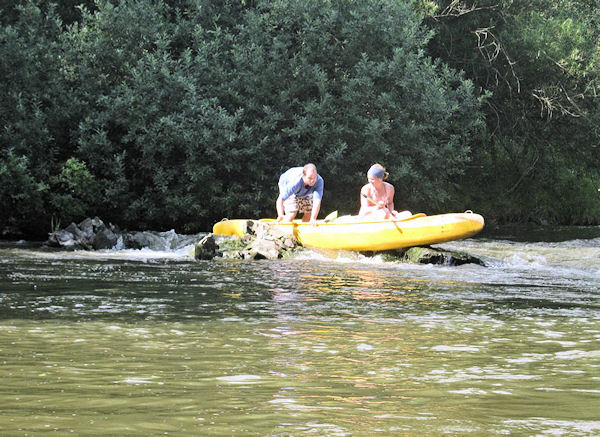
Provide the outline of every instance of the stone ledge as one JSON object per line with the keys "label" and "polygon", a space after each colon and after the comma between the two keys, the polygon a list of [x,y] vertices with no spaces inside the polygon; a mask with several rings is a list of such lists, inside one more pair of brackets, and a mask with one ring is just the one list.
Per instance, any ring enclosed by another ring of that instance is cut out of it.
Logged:
{"label": "stone ledge", "polygon": [[457,266],[465,264],[474,264],[486,266],[483,260],[467,253],[434,248],[427,246],[417,246],[408,248],[385,252],[382,252],[384,259],[391,261],[412,263],[419,264],[433,264],[440,265]]}
{"label": "stone ledge", "polygon": [[211,259],[218,258],[255,260],[264,259],[280,259],[288,256],[295,250],[301,246],[298,242],[292,235],[284,233],[275,227],[256,221],[249,221],[248,226],[247,233],[242,237],[233,238],[224,240],[217,244],[213,234],[209,234],[196,244],[194,259]]}

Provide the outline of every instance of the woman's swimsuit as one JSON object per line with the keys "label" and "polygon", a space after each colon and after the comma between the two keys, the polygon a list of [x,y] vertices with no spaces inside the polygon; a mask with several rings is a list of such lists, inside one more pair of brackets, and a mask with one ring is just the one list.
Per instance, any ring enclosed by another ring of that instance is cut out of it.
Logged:
{"label": "woman's swimsuit", "polygon": [[[363,197],[365,197],[369,203],[369,206],[375,206],[380,200],[377,199],[377,192],[374,187],[370,186],[372,187],[368,187],[368,194],[363,194]],[[388,208],[389,202],[388,198],[389,198],[388,188],[387,185],[384,185],[385,190],[385,194],[384,205],[385,208]],[[375,192],[375,196],[373,196],[373,192]]]}

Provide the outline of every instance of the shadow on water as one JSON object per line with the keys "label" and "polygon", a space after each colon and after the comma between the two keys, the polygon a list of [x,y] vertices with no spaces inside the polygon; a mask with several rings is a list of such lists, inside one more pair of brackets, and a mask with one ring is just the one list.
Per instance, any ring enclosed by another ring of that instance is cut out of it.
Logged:
{"label": "shadow on water", "polygon": [[581,239],[593,239],[600,238],[600,226],[556,226],[532,224],[498,225],[487,225],[476,238],[497,239],[502,239],[521,242],[557,242]]}

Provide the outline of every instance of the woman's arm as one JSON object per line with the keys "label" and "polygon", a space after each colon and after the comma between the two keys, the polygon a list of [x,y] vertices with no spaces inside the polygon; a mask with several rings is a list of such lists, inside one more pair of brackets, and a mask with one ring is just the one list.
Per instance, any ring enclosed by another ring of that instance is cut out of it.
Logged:
{"label": "woman's arm", "polygon": [[357,215],[361,216],[366,215],[368,212],[370,207],[368,197],[368,186],[366,185],[361,188],[360,195],[360,207],[359,214]]}
{"label": "woman's arm", "polygon": [[387,205],[390,212],[394,212],[395,211],[394,204],[394,199],[395,189],[393,185],[388,183],[388,189],[387,191],[388,199]]}

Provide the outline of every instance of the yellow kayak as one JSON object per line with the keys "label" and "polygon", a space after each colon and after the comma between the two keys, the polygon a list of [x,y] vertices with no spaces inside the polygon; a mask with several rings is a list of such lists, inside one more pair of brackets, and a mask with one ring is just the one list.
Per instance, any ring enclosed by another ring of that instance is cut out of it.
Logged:
{"label": "yellow kayak", "polygon": [[[301,244],[306,247],[360,251],[377,251],[397,249],[407,247],[435,244],[472,237],[484,228],[484,218],[480,215],[468,211],[464,213],[452,213],[428,216],[424,214],[417,214],[402,220],[392,220],[370,221],[353,216],[342,217],[330,222],[319,221],[316,226],[298,221],[290,223],[279,223],[274,219],[259,219],[260,222],[268,223],[280,230],[294,235]],[[242,236],[247,232],[249,219],[235,219],[220,221],[213,226],[213,233],[217,235],[233,235]]]}

